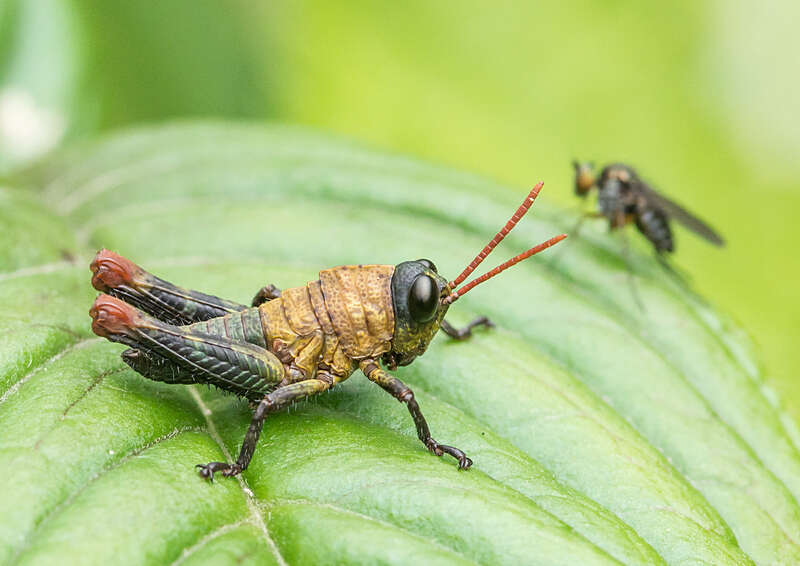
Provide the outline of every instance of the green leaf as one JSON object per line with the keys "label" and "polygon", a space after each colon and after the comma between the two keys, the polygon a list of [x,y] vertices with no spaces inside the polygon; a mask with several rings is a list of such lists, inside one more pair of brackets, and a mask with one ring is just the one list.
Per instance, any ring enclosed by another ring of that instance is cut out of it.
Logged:
{"label": "green leaf", "polygon": [[[467,473],[423,450],[406,409],[358,374],[329,393],[268,419],[251,467],[238,480],[202,481],[192,466],[236,454],[251,414],[245,402],[211,390],[153,383],[127,369],[118,357],[121,347],[93,337],[86,312],[95,293],[89,283],[88,260],[101,245],[116,250],[170,281],[245,302],[267,282],[283,287],[302,285],[323,268],[346,263],[388,263],[429,256],[444,274],[456,274],[514,210],[526,191],[500,187],[481,179],[290,128],[201,123],[132,131],[64,151],[14,178],[15,188],[2,188],[0,217],[0,352],[0,564],[268,563],[677,564],[788,564],[800,562],[800,456],[795,425],[778,410],[744,334],[641,253],[631,259],[643,310],[635,303],[617,241],[590,229],[470,293],[451,310],[452,323],[462,323],[478,313],[489,315],[499,327],[458,343],[439,335],[426,355],[396,374],[413,388],[436,438],[466,450],[476,463]],[[494,255],[491,264],[572,226],[575,219],[547,205],[547,186],[534,209]]]}

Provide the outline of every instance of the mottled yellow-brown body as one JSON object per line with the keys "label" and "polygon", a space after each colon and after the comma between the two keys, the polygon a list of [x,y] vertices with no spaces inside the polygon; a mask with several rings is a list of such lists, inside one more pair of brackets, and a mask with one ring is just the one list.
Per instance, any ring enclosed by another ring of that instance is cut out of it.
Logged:
{"label": "mottled yellow-brown body", "polygon": [[392,305],[391,284],[394,266],[384,265],[350,265],[320,271],[318,280],[303,286],[284,290],[280,297],[260,305],[259,312],[268,346],[286,367],[286,383],[317,377],[337,383],[349,377],[362,359],[376,359],[391,349],[395,323]]}

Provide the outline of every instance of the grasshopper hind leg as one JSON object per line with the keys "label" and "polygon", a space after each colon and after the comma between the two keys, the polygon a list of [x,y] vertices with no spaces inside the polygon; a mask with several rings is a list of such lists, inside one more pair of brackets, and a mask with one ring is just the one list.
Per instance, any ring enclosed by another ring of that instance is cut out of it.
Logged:
{"label": "grasshopper hind leg", "polygon": [[[90,267],[93,274],[92,284],[97,290],[123,300],[162,321],[177,325],[186,325],[209,320],[248,309],[246,305],[194,290],[182,288],[155,276],[126,258],[103,248],[96,255]],[[251,302],[251,306],[255,307],[281,296],[281,289],[271,284],[260,289]]]}
{"label": "grasshopper hind leg", "polygon": [[149,350],[137,348],[130,348],[122,352],[121,356],[124,362],[135,371],[141,375],[154,381],[158,381],[171,384],[193,384],[198,382],[196,377],[191,373],[172,363],[167,359]]}
{"label": "grasshopper hind leg", "polygon": [[329,389],[336,381],[333,376],[322,373],[315,378],[279,386],[285,376],[285,367],[272,352],[246,340],[247,315],[258,314],[255,308],[236,314],[243,322],[236,334],[244,333],[240,339],[201,332],[222,328],[220,320],[179,327],[156,320],[117,298],[103,294],[97,298],[90,311],[93,332],[102,337],[131,347],[123,353],[123,360],[136,371],[146,377],[157,381],[188,384],[197,383],[210,384],[258,403],[238,457],[235,463],[213,462],[196,466],[202,476],[213,481],[214,473],[219,472],[226,476],[235,476],[247,468],[252,458],[265,420],[268,414],[281,410],[296,401]]}
{"label": "grasshopper hind leg", "polygon": [[204,328],[213,327],[210,322],[191,326],[178,327],[154,319],[121,300],[108,295],[99,295],[91,309],[92,329],[96,335],[132,347],[123,354],[124,361],[147,378],[170,383],[198,383],[209,384],[253,401],[262,399],[265,394],[275,389],[285,376],[284,366],[274,354],[264,348],[241,339],[201,332]]}
{"label": "grasshopper hind leg", "polygon": [[178,325],[184,325],[207,320],[243,310],[248,307],[241,304],[197,291],[181,288],[151,274],[126,258],[103,248],[96,255],[90,266],[93,275],[92,284],[95,289],[125,301],[162,321]]}

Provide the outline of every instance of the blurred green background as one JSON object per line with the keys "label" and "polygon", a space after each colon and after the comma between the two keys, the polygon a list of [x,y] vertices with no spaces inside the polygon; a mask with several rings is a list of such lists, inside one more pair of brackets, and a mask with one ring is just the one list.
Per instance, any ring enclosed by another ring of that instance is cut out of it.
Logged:
{"label": "blurred green background", "polygon": [[[577,206],[571,190],[571,160],[628,161],[664,192],[711,221],[728,239],[729,247],[718,251],[679,228],[675,262],[691,275],[696,289],[744,325],[761,349],[770,381],[795,417],[800,417],[800,384],[796,378],[800,332],[800,261],[795,247],[800,231],[793,215],[800,209],[800,98],[797,93],[800,71],[796,30],[800,7],[796,2],[730,2],[599,0],[552,2],[279,2],[176,0],[158,3],[90,0],[3,0],[0,4],[0,172],[21,166],[54,147],[126,125],[192,117],[260,119],[304,124],[497,179],[518,190],[545,179],[544,198],[568,208]],[[603,231],[602,222],[585,229]]]}

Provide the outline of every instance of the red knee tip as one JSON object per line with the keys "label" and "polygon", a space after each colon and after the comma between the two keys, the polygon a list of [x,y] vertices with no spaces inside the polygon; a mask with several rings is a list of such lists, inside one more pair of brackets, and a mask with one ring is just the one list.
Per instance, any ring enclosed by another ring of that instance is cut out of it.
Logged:
{"label": "red knee tip", "polygon": [[99,336],[108,338],[112,335],[124,334],[129,329],[135,326],[138,322],[138,313],[135,308],[120,300],[111,296],[104,294],[98,296],[90,309],[89,313],[92,318],[92,331]]}
{"label": "red knee tip", "polygon": [[126,258],[107,249],[100,249],[89,266],[93,274],[92,280],[92,284],[95,289],[105,292],[124,284],[131,285],[140,270],[138,266]]}

